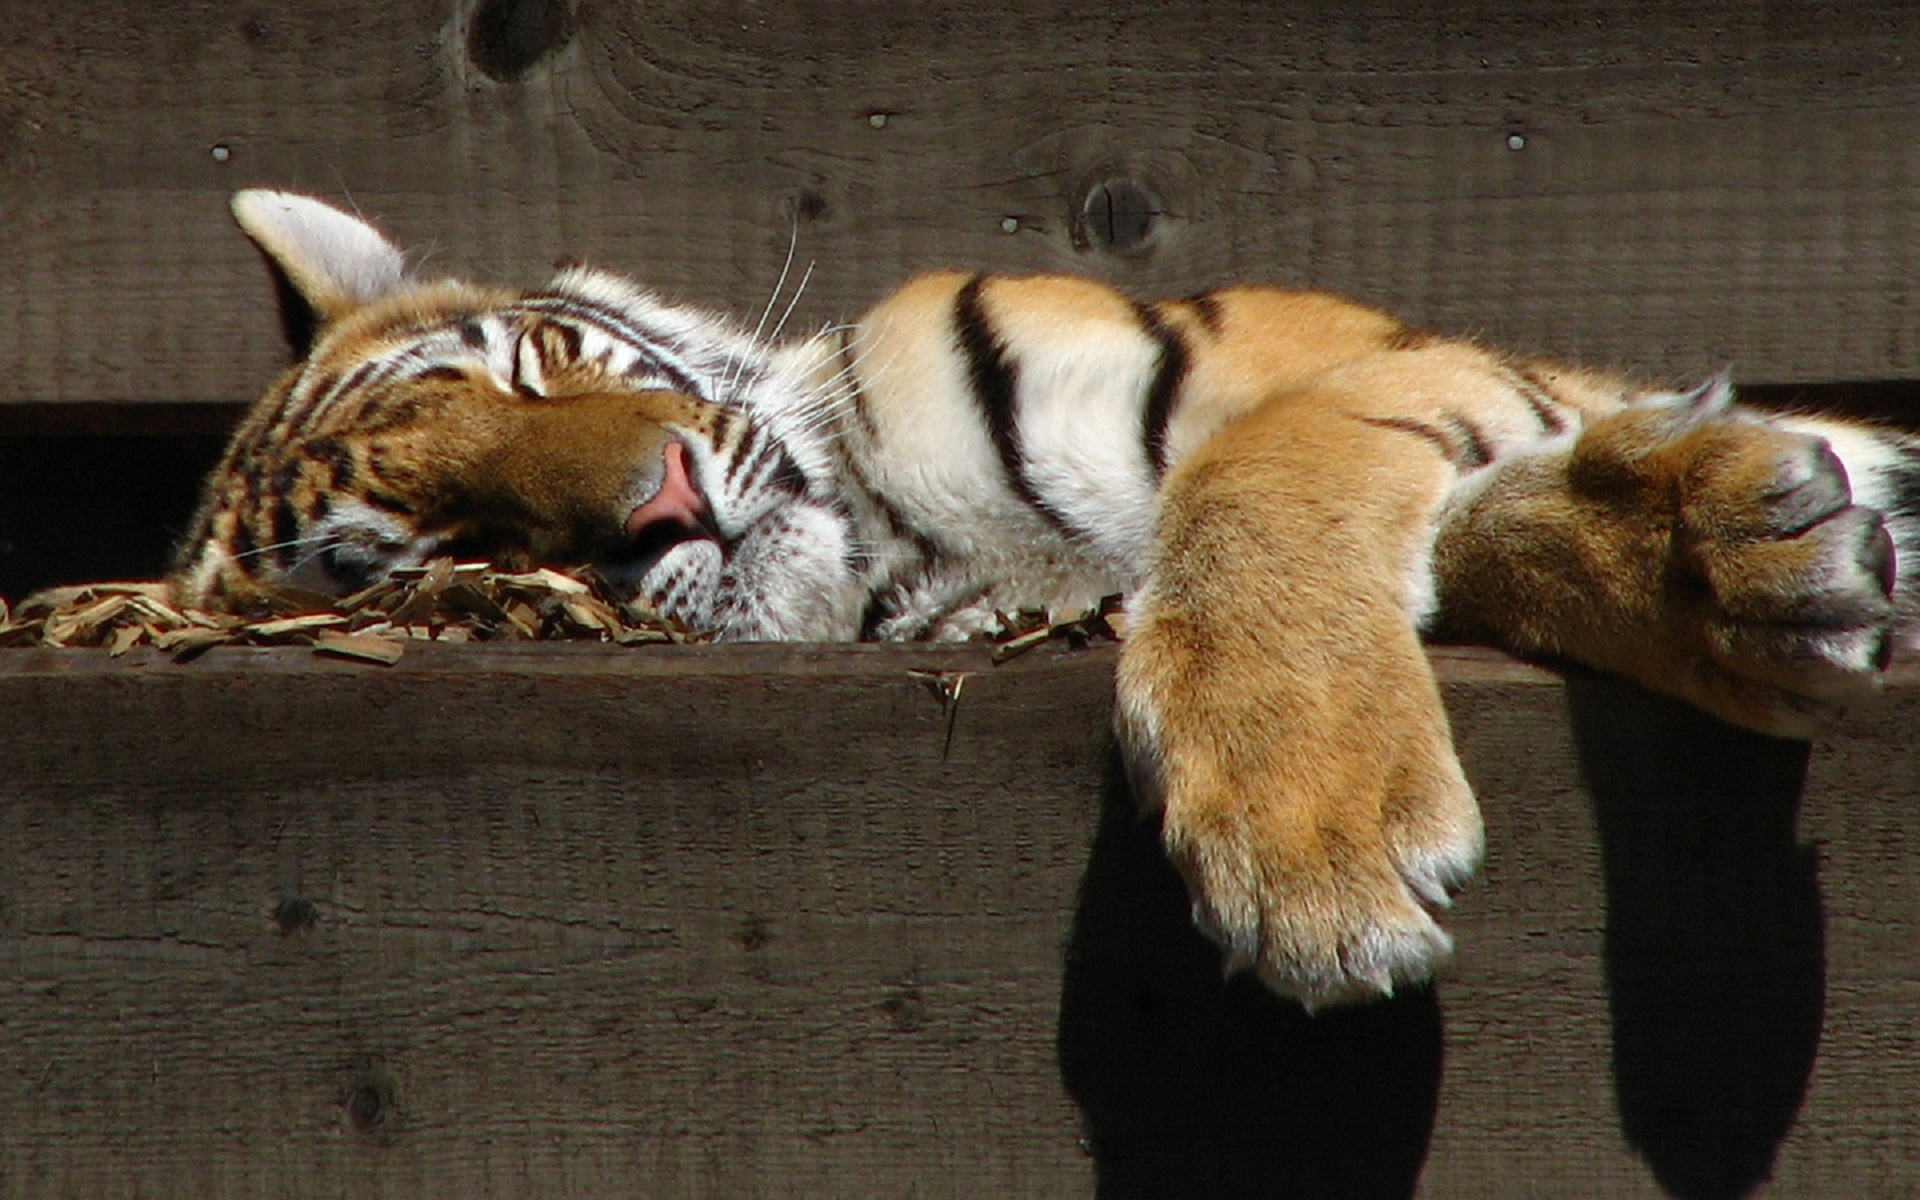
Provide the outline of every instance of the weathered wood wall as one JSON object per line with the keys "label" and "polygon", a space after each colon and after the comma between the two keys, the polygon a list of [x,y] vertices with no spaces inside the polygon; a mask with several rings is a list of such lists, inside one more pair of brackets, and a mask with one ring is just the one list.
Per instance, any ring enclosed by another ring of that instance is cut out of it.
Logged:
{"label": "weathered wood wall", "polygon": [[[1242,983],[1223,987],[1150,836],[1106,782],[1106,664],[1100,656],[975,673],[955,727],[908,668],[980,663],[899,650],[622,656],[548,649],[416,654],[391,673],[224,650],[189,668],[12,652],[0,657],[0,1195],[997,1195],[1901,1195],[1920,1189],[1915,727],[1920,679],[1813,751],[1739,735],[1621,687],[1469,659],[1447,671],[1466,759],[1488,802],[1494,855],[1453,921],[1464,951],[1438,991],[1310,1022]],[[682,296],[757,314],[790,247],[815,269],[792,321],[826,322],[928,264],[1086,271],[1146,294],[1248,277],[1344,290],[1442,328],[1651,371],[1693,374],[1723,364],[1783,390],[1916,377],[1912,290],[1920,209],[1920,9],[1892,0],[1771,5],[1360,0],[1355,2],[932,5],[583,0],[339,0],[307,5],[9,0],[0,52],[0,589],[155,569],[224,422],[283,361],[263,272],[223,211],[234,187],[286,185],[353,201],[415,249],[424,269],[531,280],[562,256],[620,265]]]}
{"label": "weathered wood wall", "polygon": [[[1370,1009],[1307,1018],[1244,981],[1222,985],[1215,953],[1190,929],[1182,887],[1107,772],[1108,653],[1035,656],[996,670],[981,652],[886,647],[665,652],[473,647],[414,653],[392,670],[328,663],[297,651],[217,652],[187,667],[33,651],[0,657],[0,1197],[249,1196],[1448,1196],[1893,1196],[1920,1188],[1920,873],[1913,868],[1920,674],[1902,673],[1886,702],[1814,749],[1737,733],[1618,683],[1556,677],[1485,655],[1442,656],[1460,744],[1489,816],[1491,857],[1450,920],[1461,950],[1439,987]],[[914,670],[970,671],[953,716]]]}
{"label": "weathered wood wall", "polygon": [[1144,291],[1174,292],[1245,276],[1340,289],[1438,325],[1571,354],[1692,373],[1733,361],[1750,381],[1910,377],[1920,362],[1909,297],[1920,260],[1920,10],[1897,0],[1839,0],[1791,5],[1613,0],[1573,9],[1543,0],[1290,0],[1280,3],[761,4],[746,0],[339,0],[307,5],[10,0],[0,80],[0,401],[235,401],[253,396],[280,356],[257,265],[224,216],[223,197],[239,185],[289,185],[356,202],[420,251],[426,268],[530,279],[561,255],[605,260],[699,300],[756,313],[771,292],[791,236],[816,273],[795,319],[803,326],[846,312],[910,270],[939,263],[1091,271]]}

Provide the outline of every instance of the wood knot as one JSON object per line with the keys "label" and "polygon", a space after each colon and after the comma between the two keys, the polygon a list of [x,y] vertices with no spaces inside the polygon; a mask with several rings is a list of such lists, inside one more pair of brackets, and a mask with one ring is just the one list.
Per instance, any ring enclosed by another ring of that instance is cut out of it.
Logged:
{"label": "wood knot", "polygon": [[1145,248],[1165,212],[1164,204],[1154,190],[1142,182],[1124,177],[1114,177],[1095,183],[1087,192],[1074,225],[1076,247],[1082,250],[1096,248],[1123,253],[1137,252]]}
{"label": "wood knot", "polygon": [[468,58],[488,77],[499,82],[512,82],[521,78],[541,60],[563,48],[574,33],[575,19],[569,0],[481,0],[469,24],[467,43]]}
{"label": "wood knot", "polygon": [[345,1120],[350,1128],[361,1134],[377,1134],[387,1122],[392,1106],[390,1090],[381,1080],[363,1080],[350,1089],[343,1102]]}
{"label": "wood knot", "polygon": [[878,1007],[896,1032],[917,1032],[926,1025],[928,1018],[927,1006],[919,988],[908,986],[898,989],[884,999]]}
{"label": "wood knot", "polygon": [[280,934],[287,936],[313,929],[319,918],[319,908],[314,902],[303,897],[290,896],[282,899],[276,904],[273,914],[273,921]]}
{"label": "wood knot", "polygon": [[802,188],[783,198],[782,206],[788,218],[796,223],[809,223],[821,220],[830,213],[830,203],[820,191],[809,188]]}

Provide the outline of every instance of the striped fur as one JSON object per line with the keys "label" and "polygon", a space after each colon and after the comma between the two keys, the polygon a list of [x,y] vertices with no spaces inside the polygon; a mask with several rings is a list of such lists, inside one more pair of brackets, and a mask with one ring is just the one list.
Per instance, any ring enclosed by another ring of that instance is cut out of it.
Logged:
{"label": "striped fur", "polygon": [[302,196],[242,192],[236,215],[316,310],[318,343],[257,405],[213,476],[175,578],[184,600],[241,607],[284,585],[340,592],[441,553],[479,554],[510,564],[593,562],[663,612],[729,639],[953,638],[977,632],[1014,608],[1070,609],[1127,591],[1132,627],[1118,678],[1121,728],[1203,928],[1277,990],[1311,1004],[1362,998],[1426,976],[1450,945],[1433,917],[1477,863],[1481,833],[1417,634],[1437,631],[1619,671],[1753,728],[1804,736],[1872,692],[1896,632],[1913,627],[1920,532],[1920,447],[1903,435],[1823,418],[1767,418],[1733,407],[1724,380],[1679,393],[1447,339],[1331,296],[1238,286],[1146,305],[1086,279],[943,273],[915,278],[853,323],[783,346],[594,270],[571,270],[531,293],[407,281],[399,251],[365,224]]}

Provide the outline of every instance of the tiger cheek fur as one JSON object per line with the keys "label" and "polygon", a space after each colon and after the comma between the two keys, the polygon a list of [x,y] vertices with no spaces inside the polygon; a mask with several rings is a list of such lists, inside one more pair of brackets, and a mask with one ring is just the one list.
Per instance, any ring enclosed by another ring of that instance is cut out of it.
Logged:
{"label": "tiger cheek fur", "polygon": [[316,311],[321,347],[259,403],[212,480],[176,579],[186,599],[235,603],[286,578],[301,555],[333,555],[356,579],[455,545],[502,559],[552,560],[627,535],[604,565],[623,588],[723,640],[960,637],[992,626],[1000,610],[1084,605],[1115,589],[1132,594],[1116,689],[1119,728],[1202,929],[1276,991],[1311,1006],[1363,999],[1427,979],[1452,944],[1435,919],[1480,859],[1482,830],[1419,635],[1432,630],[1614,670],[1752,728],[1803,736],[1873,692],[1894,637],[1911,638],[1920,608],[1920,444],[1905,435],[1837,420],[1755,415],[1732,404],[1723,380],[1686,394],[1447,339],[1331,296],[1242,286],[1143,304],[1087,279],[936,273],[909,282],[858,320],[785,345],[584,268],[526,294],[409,280],[399,251],[366,223],[303,196],[249,191],[233,203],[242,224]]}

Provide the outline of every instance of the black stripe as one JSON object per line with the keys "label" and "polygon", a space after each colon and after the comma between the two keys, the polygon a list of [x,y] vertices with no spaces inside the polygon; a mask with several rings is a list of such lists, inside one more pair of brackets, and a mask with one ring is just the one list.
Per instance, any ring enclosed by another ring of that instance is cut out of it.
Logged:
{"label": "black stripe", "polygon": [[240,476],[244,505],[247,510],[257,510],[261,502],[264,485],[264,472],[267,465],[264,455],[255,455],[236,465]]}
{"label": "black stripe", "polygon": [[698,398],[704,396],[696,387],[691,376],[677,366],[653,353],[650,346],[640,343],[628,343],[638,354],[635,363],[629,366],[623,374],[624,378],[652,383],[648,376],[663,377],[670,390]]}
{"label": "black stripe", "polygon": [[299,535],[298,518],[289,496],[282,494],[275,499],[270,515],[271,527],[269,544],[275,546],[274,557],[285,567],[291,567],[293,554],[299,547],[295,544]]}
{"label": "black stripe", "polygon": [[1017,364],[1008,360],[1004,344],[993,334],[980,300],[985,277],[976,273],[960,290],[955,300],[954,317],[955,330],[975,400],[1000,460],[1010,487],[1023,501],[1069,537],[1076,536],[1061,514],[1046,503],[1027,476],[1018,436],[1016,407],[1018,382]]}
{"label": "black stripe", "polygon": [[733,486],[742,468],[754,454],[761,430],[757,424],[749,422],[740,440],[730,453],[730,458],[724,476],[724,484],[729,487]]}
{"label": "black stripe", "polygon": [[550,322],[548,326],[559,334],[567,363],[579,362],[582,354],[583,336],[574,324],[563,322]]}
{"label": "black stripe", "polygon": [[1456,413],[1448,413],[1447,420],[1458,435],[1461,443],[1460,458],[1468,469],[1477,469],[1487,465],[1493,460],[1493,449],[1485,432],[1470,419]]}
{"label": "black stripe", "polygon": [[370,506],[396,516],[410,518],[416,516],[418,511],[416,507],[406,500],[390,492],[376,488],[368,487],[359,493],[358,498]]}
{"label": "black stripe", "polygon": [[[343,383],[340,375],[331,373],[322,375],[309,386],[299,383],[291,390],[275,415],[269,431],[269,439],[283,442],[304,428],[311,415],[326,397],[337,392]],[[372,363],[363,363],[346,378],[357,380],[372,367]]]}
{"label": "black stripe", "polygon": [[847,456],[844,464],[849,470],[859,494],[869,499],[878,508],[888,527],[889,534],[896,540],[910,543],[918,557],[917,568],[930,569],[938,562],[944,561],[947,553],[929,533],[914,527],[890,499],[874,487],[867,476],[860,456]]}
{"label": "black stripe", "polygon": [[797,499],[805,497],[809,489],[809,481],[797,462],[782,446],[775,444],[771,457],[776,464],[768,482],[769,486]]}
{"label": "black stripe", "polygon": [[[328,394],[340,383],[340,373],[328,371],[303,381],[305,397],[310,401],[313,397]],[[286,410],[283,402],[282,409],[283,420]],[[290,391],[288,399],[292,399]]]}
{"label": "black stripe", "polygon": [[1224,317],[1223,305],[1216,292],[1204,291],[1187,297],[1183,302],[1192,308],[1202,327],[1210,335],[1217,337],[1222,333]]}
{"label": "black stripe", "polygon": [[1513,377],[1515,389],[1527,404],[1546,432],[1557,435],[1567,428],[1566,420],[1557,409],[1558,398],[1549,385],[1529,367],[1510,363],[1505,366]]}
{"label": "black stripe", "polygon": [[390,364],[378,358],[361,363],[343,378],[328,376],[321,381],[328,385],[324,390],[316,388],[309,391],[301,402],[282,412],[274,434],[283,440],[305,429],[316,414],[336,398],[350,393],[371,383]]}
{"label": "black stripe", "polygon": [[512,348],[508,384],[515,394],[524,398],[536,398],[540,393],[523,377],[523,364],[529,346],[531,346],[534,357],[538,360],[543,358],[538,341],[524,335]]}
{"label": "black stripe", "polygon": [[[245,571],[251,572],[253,564],[246,562],[257,552],[258,544],[247,521],[240,518],[238,514],[233,514],[233,524],[234,528],[230,552],[234,559],[242,563]],[[196,545],[211,536],[210,522],[203,521],[196,528],[194,534],[182,545]]]}
{"label": "black stripe", "polygon": [[385,434],[397,429],[408,428],[418,423],[423,406],[418,394],[401,393],[397,396],[389,395],[383,404],[377,406],[363,406],[362,411],[356,415],[357,433],[363,436]]}
{"label": "black stripe", "polygon": [[1153,376],[1148,389],[1142,414],[1142,431],[1143,445],[1154,478],[1163,477],[1169,464],[1168,425],[1177,405],[1181,388],[1191,365],[1189,349],[1183,338],[1163,321],[1154,310],[1143,305],[1135,305],[1135,312],[1145,331],[1158,345],[1158,355]]}
{"label": "black stripe", "polygon": [[624,373],[629,377],[639,374],[642,363],[652,372],[666,377],[673,390],[696,396],[704,395],[695,388],[689,368],[664,356],[688,357],[686,349],[678,340],[659,331],[642,328],[629,313],[572,294],[543,292],[525,296],[520,307],[550,317],[562,317],[590,325],[639,353],[639,361]]}
{"label": "black stripe", "polygon": [[355,480],[355,468],[351,452],[347,445],[336,437],[324,436],[313,439],[307,443],[305,449],[309,456],[326,467],[328,474],[328,489],[338,491],[351,488]]}
{"label": "black stripe", "polygon": [[405,469],[395,469],[390,465],[385,446],[379,442],[368,447],[360,465],[365,480],[359,497],[377,508],[402,516],[413,516],[417,511],[414,505],[396,493],[396,489],[405,490],[412,481],[409,476],[413,473]]}
{"label": "black stripe", "polygon": [[1369,425],[1411,434],[1431,443],[1451,462],[1458,464],[1461,460],[1460,450],[1443,430],[1415,419],[1399,417],[1378,417],[1362,416],[1355,418]]}
{"label": "black stripe", "polygon": [[[745,473],[745,479],[737,490],[743,494],[752,495],[764,488],[776,490],[797,499],[805,497],[809,490],[809,481],[797,462],[780,442],[769,440],[754,456]],[[732,482],[733,468],[739,466],[739,459],[728,471],[728,483]]]}

